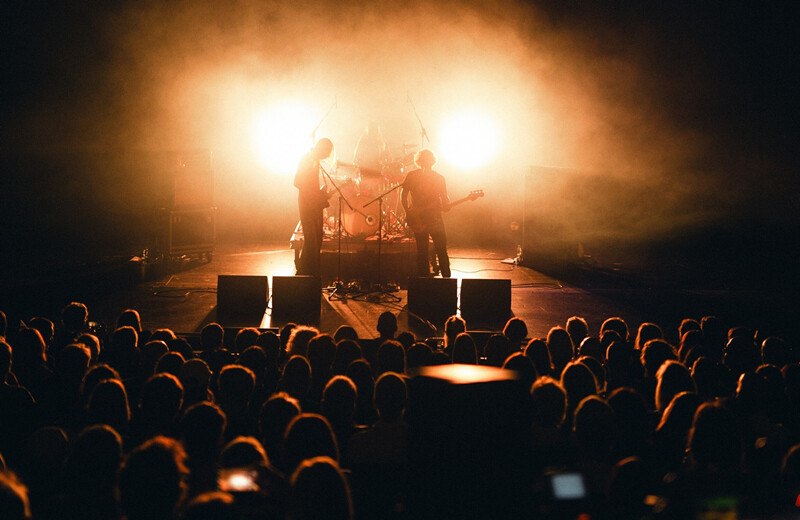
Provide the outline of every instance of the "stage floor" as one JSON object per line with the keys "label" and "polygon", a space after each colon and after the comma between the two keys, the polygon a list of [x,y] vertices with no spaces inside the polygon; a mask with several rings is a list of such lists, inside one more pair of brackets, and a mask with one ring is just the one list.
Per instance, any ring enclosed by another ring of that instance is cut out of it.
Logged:
{"label": "stage floor", "polygon": [[[632,328],[644,321],[652,321],[661,325],[670,339],[677,342],[674,333],[682,318],[715,314],[731,325],[745,325],[760,329],[763,334],[782,334],[791,340],[791,322],[786,315],[795,306],[787,306],[792,296],[757,290],[713,290],[678,287],[665,289],[589,272],[582,280],[572,284],[530,268],[502,262],[514,254],[513,249],[498,249],[451,247],[453,277],[460,280],[467,278],[497,278],[511,280],[511,311],[526,322],[530,337],[544,337],[552,326],[563,325],[571,315],[584,316],[595,334],[604,319],[610,316],[622,316]],[[286,242],[242,245],[217,244],[212,260],[185,259],[168,265],[149,265],[139,282],[113,284],[113,290],[87,292],[80,289],[70,292],[70,298],[80,299],[89,305],[93,319],[112,325],[120,311],[129,307],[139,309],[146,328],[168,327],[179,333],[196,333],[207,323],[217,320],[217,275],[249,275],[290,276],[294,274],[294,252]],[[320,329],[331,332],[341,325],[352,325],[361,337],[376,337],[375,325],[379,314],[388,309],[398,314],[400,330],[411,330],[420,337],[442,335],[409,316],[406,306],[408,292],[403,288],[391,294],[393,301],[374,301],[350,298],[330,302],[324,294],[321,302]],[[265,309],[263,316],[248,323],[226,323],[231,326],[272,326],[270,309]],[[48,315],[46,309],[28,315]],[[344,282],[360,277],[342,276]]]}

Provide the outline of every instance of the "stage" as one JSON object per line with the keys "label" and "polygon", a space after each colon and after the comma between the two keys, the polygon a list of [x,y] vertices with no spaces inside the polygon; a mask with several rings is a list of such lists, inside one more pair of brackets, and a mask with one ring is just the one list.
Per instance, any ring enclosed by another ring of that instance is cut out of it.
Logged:
{"label": "stage", "polygon": [[[515,254],[514,248],[452,247],[450,252],[453,275],[460,287],[465,279],[509,279],[511,286],[511,313],[527,322],[530,337],[544,337],[552,326],[561,325],[573,314],[585,317],[594,333],[608,316],[622,316],[632,328],[644,321],[659,323],[672,341],[678,342],[674,334],[682,318],[715,314],[731,325],[745,325],[760,329],[761,334],[782,334],[791,342],[793,333],[789,314],[797,308],[790,292],[769,287],[735,288],[675,285],[673,277],[660,286],[632,274],[596,266],[579,266],[565,278],[549,275],[531,267],[502,262]],[[271,289],[275,276],[294,276],[294,251],[287,242],[241,244],[217,244],[212,258],[178,258],[168,262],[132,257],[115,257],[105,262],[86,262],[77,270],[50,273],[47,278],[19,276],[3,280],[3,300],[0,305],[12,319],[26,320],[37,315],[57,320],[60,308],[70,300],[84,301],[90,307],[91,319],[112,328],[119,313],[126,308],[139,309],[145,328],[167,327],[181,334],[196,335],[206,323],[219,320],[217,309],[219,275],[267,277]],[[319,329],[330,332],[342,325],[352,325],[361,337],[375,337],[377,317],[387,309],[397,314],[400,330],[410,330],[420,337],[441,336],[441,322],[437,331],[408,314],[408,292],[404,285],[382,297],[363,295],[332,300],[325,292],[320,299]],[[371,257],[375,243],[368,241],[359,245],[343,242],[343,281],[370,284],[371,270],[359,271],[359,263]],[[265,328],[274,327],[270,305],[249,320],[223,323],[227,327],[255,326]],[[409,261],[413,254],[413,240],[386,244],[389,255]],[[335,279],[335,242],[326,244],[326,284]],[[501,325],[474,327],[469,327],[500,331]],[[397,266],[387,261],[385,274]]]}

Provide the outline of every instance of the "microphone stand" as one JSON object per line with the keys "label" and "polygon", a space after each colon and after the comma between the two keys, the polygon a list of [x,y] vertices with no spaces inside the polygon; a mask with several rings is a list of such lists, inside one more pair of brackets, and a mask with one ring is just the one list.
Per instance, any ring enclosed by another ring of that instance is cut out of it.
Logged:
{"label": "microphone stand", "polygon": [[392,290],[384,286],[381,282],[381,252],[383,229],[383,213],[382,202],[384,197],[404,185],[401,183],[380,194],[375,198],[363,205],[363,209],[377,201],[379,205],[378,249],[377,270],[377,284],[374,285],[375,290],[366,295],[366,300],[379,302],[385,297],[388,301],[399,302],[403,299],[393,294]]}
{"label": "microphone stand", "polygon": [[329,292],[328,301],[341,300],[347,299],[347,291],[345,285],[340,278],[341,274],[341,241],[343,232],[342,221],[342,200],[352,211],[364,214],[353,207],[343,194],[340,188],[333,179],[329,172],[320,164],[320,168],[324,175],[338,194],[339,201],[338,206],[338,224],[337,271],[336,279],[331,286],[324,288]]}
{"label": "microphone stand", "polygon": [[428,136],[427,132],[422,122],[420,117],[417,112],[415,105],[408,94],[407,100],[411,105],[415,116],[418,122],[420,127],[420,131],[421,141],[420,148],[424,148],[425,143],[426,139],[430,144],[430,140]]}
{"label": "microphone stand", "polygon": [[331,106],[330,106],[326,112],[322,117],[317,125],[311,132],[309,135],[312,143],[316,142],[316,133],[317,131],[333,109],[337,107],[338,103],[338,99],[335,99]]}

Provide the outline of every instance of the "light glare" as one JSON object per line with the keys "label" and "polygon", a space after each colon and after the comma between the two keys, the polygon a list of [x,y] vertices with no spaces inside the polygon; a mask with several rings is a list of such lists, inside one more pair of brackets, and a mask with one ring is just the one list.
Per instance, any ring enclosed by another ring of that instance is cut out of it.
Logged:
{"label": "light glare", "polygon": [[493,159],[497,151],[499,139],[499,132],[496,124],[487,114],[475,111],[463,111],[447,119],[443,124],[440,131],[441,152],[443,160],[464,170],[472,170],[483,166]]}
{"label": "light glare", "polygon": [[293,174],[302,155],[307,152],[312,144],[311,133],[314,128],[314,113],[306,106],[297,102],[287,102],[270,107],[257,114],[253,120],[252,143],[258,162],[272,172],[287,175]]}

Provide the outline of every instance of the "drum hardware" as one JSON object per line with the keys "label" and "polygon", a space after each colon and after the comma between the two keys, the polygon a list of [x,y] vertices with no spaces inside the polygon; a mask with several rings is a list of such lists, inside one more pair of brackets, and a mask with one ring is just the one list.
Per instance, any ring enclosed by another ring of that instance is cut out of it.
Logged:
{"label": "drum hardware", "polygon": [[390,301],[395,302],[401,302],[401,298],[392,293],[397,292],[396,285],[384,285],[381,280],[381,256],[383,236],[383,199],[388,195],[395,192],[403,185],[399,184],[381,193],[361,207],[365,209],[377,202],[378,204],[378,216],[379,220],[378,227],[378,255],[376,269],[376,281],[369,292],[362,296],[365,301],[376,302]]}

